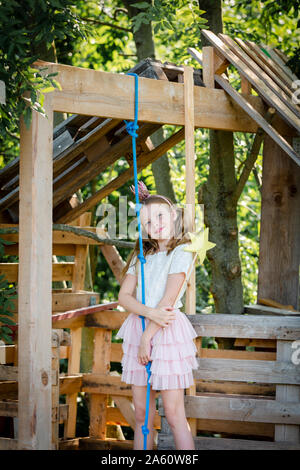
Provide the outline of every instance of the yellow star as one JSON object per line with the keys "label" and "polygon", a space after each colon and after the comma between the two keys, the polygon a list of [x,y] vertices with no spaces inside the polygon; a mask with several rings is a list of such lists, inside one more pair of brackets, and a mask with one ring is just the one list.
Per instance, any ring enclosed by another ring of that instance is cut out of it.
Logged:
{"label": "yellow star", "polygon": [[200,260],[200,264],[202,264],[204,260],[206,255],[206,251],[207,251],[215,246],[216,246],[216,244],[209,241],[208,240],[208,236],[209,228],[205,228],[205,230],[198,233],[197,234],[189,232],[188,233],[190,236],[191,240],[191,244],[188,246],[184,248],[184,251],[196,252],[198,255]]}

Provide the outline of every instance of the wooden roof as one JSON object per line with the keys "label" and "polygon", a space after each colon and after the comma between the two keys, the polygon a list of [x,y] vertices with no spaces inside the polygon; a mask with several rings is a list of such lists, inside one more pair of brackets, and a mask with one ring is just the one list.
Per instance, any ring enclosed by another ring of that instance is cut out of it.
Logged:
{"label": "wooden roof", "polygon": [[[121,186],[133,177],[131,138],[127,133],[124,120],[115,118],[105,118],[77,114],[70,117],[55,128],[53,135],[53,222],[66,223],[70,222],[99,202],[113,191]],[[230,63],[236,66],[242,76],[246,78],[268,107],[276,108],[280,121],[287,124],[285,128],[291,129],[295,136],[300,130],[300,115],[299,106],[293,103],[291,92],[291,84],[294,77],[287,67],[282,65],[283,59],[279,57],[280,67],[273,57],[268,57],[253,43],[236,39],[236,43],[226,35],[217,36],[209,31],[204,31],[204,35],[209,39],[216,52],[213,72],[214,86],[225,90],[235,102],[227,108],[234,114],[235,103],[252,118],[247,123],[242,119],[233,120],[230,125],[235,130],[245,128],[254,133],[260,126],[275,140],[296,163],[300,165],[300,158],[291,145],[278,131],[278,127],[267,122],[262,114],[263,108],[253,95],[246,96],[238,92],[230,85],[224,72]],[[137,151],[138,173],[185,137],[183,127],[155,149],[150,138],[165,122],[154,122],[140,122],[137,143]],[[0,171],[0,213],[5,222],[19,223],[19,158],[17,158]],[[182,83],[183,68],[167,62],[163,64],[159,60],[145,59],[130,70],[140,76],[169,82]],[[130,166],[81,204],[74,193],[123,157]],[[202,90],[206,85],[204,76],[211,64],[203,64],[204,70],[194,70],[195,97],[197,102],[198,95],[197,89]],[[201,55],[194,49],[189,49],[190,53],[202,64]],[[69,73],[70,67],[59,65],[61,73]],[[195,127],[201,126],[195,114]],[[196,104],[195,113],[200,112]],[[257,127],[250,124],[253,119]],[[211,123],[211,116],[205,121]],[[211,91],[207,89],[208,96]]]}

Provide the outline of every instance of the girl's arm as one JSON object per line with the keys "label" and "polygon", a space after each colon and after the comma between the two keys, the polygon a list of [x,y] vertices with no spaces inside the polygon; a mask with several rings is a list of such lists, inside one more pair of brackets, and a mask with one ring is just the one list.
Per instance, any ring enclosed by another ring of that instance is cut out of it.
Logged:
{"label": "girl's arm", "polygon": [[[181,272],[182,273],[169,274],[164,295],[156,307],[171,307],[174,305],[176,298],[183,283],[185,278],[185,273]],[[150,340],[161,327],[156,323],[151,320],[143,333],[141,340],[151,341]]]}
{"label": "girl's arm", "polygon": [[137,277],[131,274],[127,274],[121,286],[118,297],[118,301],[120,305],[128,311],[138,315],[142,315],[157,324],[159,327],[168,325],[167,323],[175,319],[175,314],[171,311],[165,311],[157,307],[153,308],[149,307],[138,301],[135,297],[135,290],[137,281]]}

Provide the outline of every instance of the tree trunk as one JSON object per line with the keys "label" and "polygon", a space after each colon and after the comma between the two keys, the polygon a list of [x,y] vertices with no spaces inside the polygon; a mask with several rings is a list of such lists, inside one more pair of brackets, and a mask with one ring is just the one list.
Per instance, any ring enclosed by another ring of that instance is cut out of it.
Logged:
{"label": "tree trunk", "polygon": [[[204,204],[204,223],[209,228],[210,240],[216,243],[213,253],[208,251],[207,256],[210,262],[212,270],[212,279],[211,290],[214,300],[216,312],[221,313],[240,314],[243,310],[243,290],[241,278],[241,265],[239,255],[237,216],[237,204],[231,201],[231,195],[235,188],[236,183],[234,157],[233,132],[210,130],[210,155],[209,176],[207,181],[199,191],[198,202]],[[206,28],[217,34],[223,32],[221,0],[198,0],[200,9],[207,12],[202,16],[208,20]],[[232,348],[234,340],[230,339],[216,338],[219,345],[224,348]],[[210,45],[202,35],[202,47]]]}
{"label": "tree trunk", "polygon": [[[165,154],[152,163],[152,171],[154,176],[157,193],[169,197],[175,204],[176,200],[172,184],[170,178],[170,168],[168,158],[166,154]],[[151,23],[147,24],[143,23],[137,31],[133,34],[136,47],[138,62],[148,57],[155,59],[155,49]],[[129,18],[132,18],[142,11],[131,6],[131,5],[138,2],[132,0],[122,0],[128,12]],[[161,129],[155,132],[151,138],[155,146],[159,145],[163,140],[163,130]],[[151,0],[147,0],[147,3],[152,4]]]}

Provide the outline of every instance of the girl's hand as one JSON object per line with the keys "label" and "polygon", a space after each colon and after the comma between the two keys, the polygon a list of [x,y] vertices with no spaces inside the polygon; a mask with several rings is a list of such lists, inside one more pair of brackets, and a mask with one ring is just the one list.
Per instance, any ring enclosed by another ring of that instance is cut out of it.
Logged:
{"label": "girl's hand", "polygon": [[150,342],[151,340],[144,336],[142,336],[141,339],[138,352],[138,362],[143,365],[145,365],[149,362],[150,358]]}
{"label": "girl's hand", "polygon": [[171,306],[166,306],[162,307],[157,307],[152,309],[151,316],[151,320],[158,324],[159,326],[166,327],[174,320],[176,319],[176,313],[173,311],[177,309],[175,309]]}

